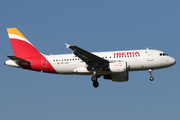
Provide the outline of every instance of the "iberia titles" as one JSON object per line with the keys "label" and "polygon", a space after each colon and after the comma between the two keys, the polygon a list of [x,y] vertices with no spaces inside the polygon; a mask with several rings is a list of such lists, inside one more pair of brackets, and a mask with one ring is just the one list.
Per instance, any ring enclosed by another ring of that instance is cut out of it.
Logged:
{"label": "iberia titles", "polygon": [[139,55],[141,54],[137,51],[135,52],[122,52],[114,53],[114,56],[122,56],[135,55]]}

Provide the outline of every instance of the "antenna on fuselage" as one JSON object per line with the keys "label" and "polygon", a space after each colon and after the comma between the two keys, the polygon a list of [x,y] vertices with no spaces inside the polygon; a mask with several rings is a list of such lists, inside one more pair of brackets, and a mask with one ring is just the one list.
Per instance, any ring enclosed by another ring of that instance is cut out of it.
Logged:
{"label": "antenna on fuselage", "polygon": [[146,47],[146,49],[145,53],[148,53],[148,47]]}

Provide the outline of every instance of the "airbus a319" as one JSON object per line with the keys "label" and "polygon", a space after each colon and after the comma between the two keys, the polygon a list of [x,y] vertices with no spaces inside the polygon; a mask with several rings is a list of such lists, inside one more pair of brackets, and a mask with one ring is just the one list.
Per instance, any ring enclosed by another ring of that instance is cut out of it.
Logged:
{"label": "airbus a319", "polygon": [[149,49],[148,48],[139,50],[114,51],[104,52],[89,52],[79,47],[67,44],[66,43],[66,47],[71,49],[74,52],[71,54],[47,55],[40,53],[17,28],[7,28],[8,35],[13,49],[14,55],[6,55],[10,60],[5,61],[4,65],[20,68],[37,71],[42,72],[58,74],[64,74],[68,75],[72,74],[79,75],[92,75],[91,79],[95,88],[99,87],[98,78],[103,77],[104,79],[108,79],[117,82],[123,82],[128,81],[128,73],[131,71],[137,71],[148,70],[150,77],[151,82],[155,79],[152,75],[152,70],[165,68],[174,65],[177,61],[172,57],[168,56],[167,54],[162,51]]}

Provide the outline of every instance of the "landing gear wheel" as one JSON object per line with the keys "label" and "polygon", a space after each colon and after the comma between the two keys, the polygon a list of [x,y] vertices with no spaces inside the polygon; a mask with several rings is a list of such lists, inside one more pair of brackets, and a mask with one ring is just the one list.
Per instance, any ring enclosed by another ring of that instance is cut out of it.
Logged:
{"label": "landing gear wheel", "polygon": [[99,85],[100,84],[96,81],[95,82],[94,80],[93,85],[96,89]]}
{"label": "landing gear wheel", "polygon": [[148,71],[150,76],[149,80],[150,78],[150,81],[152,81],[154,80],[154,77],[152,75],[152,70],[150,68],[149,71]]}
{"label": "landing gear wheel", "polygon": [[97,80],[97,79],[102,76],[97,75],[94,75],[91,77],[92,83],[93,81],[93,85],[96,89],[99,85],[99,84]]}
{"label": "landing gear wheel", "polygon": [[154,77],[152,75],[150,78],[150,81],[153,81],[154,79]]}
{"label": "landing gear wheel", "polygon": [[95,75],[91,77],[91,79],[94,83],[96,81],[97,83],[97,75],[96,77]]}

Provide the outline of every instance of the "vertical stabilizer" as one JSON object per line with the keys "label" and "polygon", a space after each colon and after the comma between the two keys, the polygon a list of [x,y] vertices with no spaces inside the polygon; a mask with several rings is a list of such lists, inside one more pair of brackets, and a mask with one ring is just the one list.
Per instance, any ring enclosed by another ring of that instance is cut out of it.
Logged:
{"label": "vertical stabilizer", "polygon": [[11,43],[13,50],[15,56],[21,58],[26,58],[37,57],[41,56],[41,54],[28,40],[17,28],[7,28],[8,35],[11,42]]}

